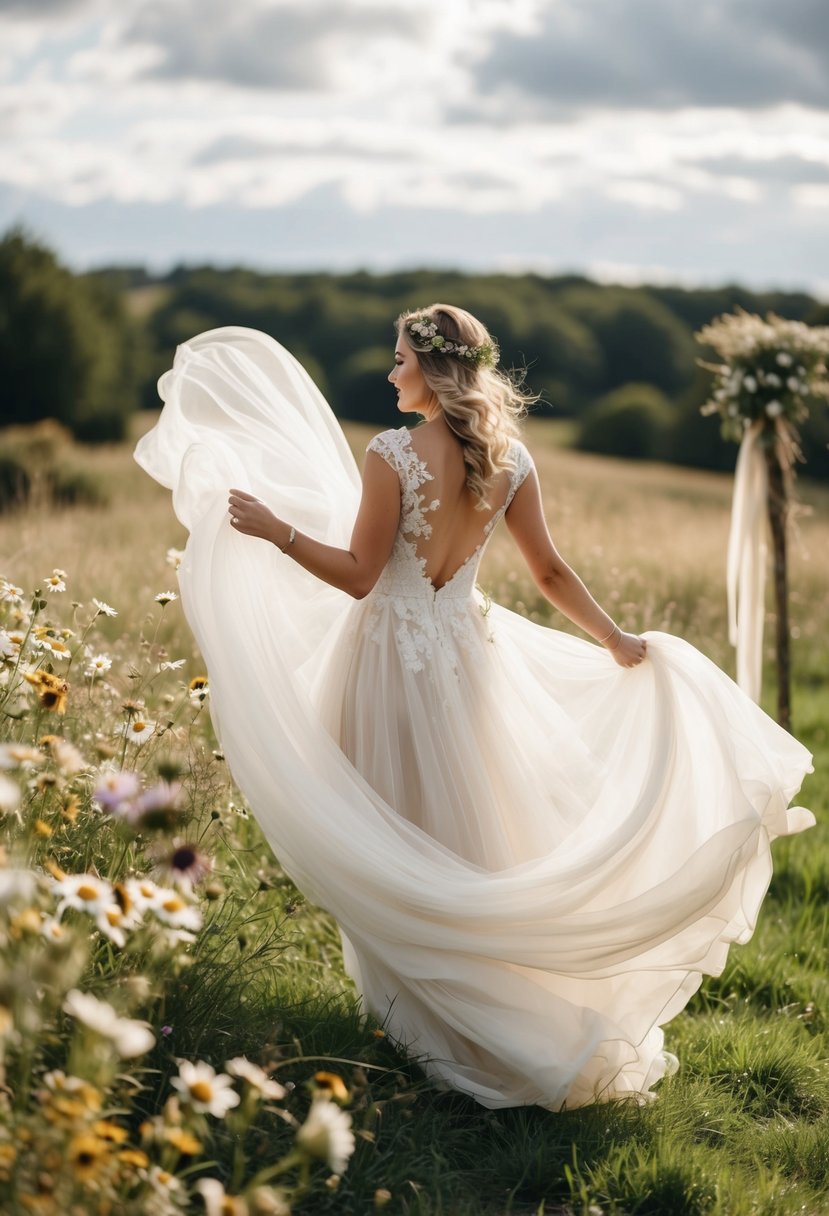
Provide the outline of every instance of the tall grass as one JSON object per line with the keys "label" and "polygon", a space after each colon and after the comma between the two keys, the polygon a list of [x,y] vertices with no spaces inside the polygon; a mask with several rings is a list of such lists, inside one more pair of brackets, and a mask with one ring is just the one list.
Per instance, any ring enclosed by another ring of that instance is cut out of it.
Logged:
{"label": "tall grass", "polygon": [[[617,1102],[559,1114],[529,1108],[489,1112],[457,1094],[441,1093],[364,1018],[343,974],[336,926],[292,887],[230,783],[203,707],[189,700],[185,684],[202,666],[176,602],[161,608],[153,598],[174,580],[164,552],[185,542],[166,495],[133,464],[125,447],[90,452],[86,470],[109,498],[107,510],[81,505],[58,512],[41,507],[0,517],[0,574],[31,592],[55,566],[70,573],[66,599],[104,599],[120,616],[95,620],[95,645],[114,657],[105,681],[76,689],[59,730],[99,764],[112,746],[124,703],[141,697],[166,730],[149,751],[128,752],[128,762],[148,784],[167,763],[179,767],[187,798],[176,826],[213,858],[213,872],[196,892],[204,923],[193,945],[165,952],[151,936],[136,937],[123,952],[101,936],[82,935],[56,959],[78,986],[110,996],[120,1010],[153,1026],[157,1042],[128,1082],[111,1080],[112,1111],[140,1150],[160,1162],[149,1129],[170,1118],[170,1084],[181,1058],[223,1064],[242,1054],[266,1067],[288,1091],[279,1108],[264,1102],[245,1125],[215,1118],[202,1128],[204,1152],[171,1162],[187,1189],[203,1174],[218,1178],[253,1211],[268,1210],[249,1188],[258,1171],[290,1158],[319,1068],[343,1077],[357,1139],[354,1156],[338,1181],[323,1164],[285,1170],[279,1201],[301,1214],[390,1212],[474,1216],[528,1213],[784,1216],[829,1211],[829,977],[826,970],[829,910],[828,755],[829,587],[824,573],[829,534],[828,493],[803,481],[791,569],[795,728],[817,759],[801,800],[818,813],[818,828],[775,846],[776,871],[756,932],[667,1028],[667,1046],[681,1057],[680,1073],[661,1084],[659,1100],[646,1107]],[[562,553],[623,625],[679,632],[728,670],[734,662],[725,638],[723,575],[730,495],[729,478],[676,468],[620,463],[557,449],[537,422],[526,436],[539,464],[551,531]],[[75,777],[80,809],[74,822],[60,815],[72,782],[59,774],[4,823],[6,851],[25,847],[27,865],[110,875],[147,872],[159,834],[120,834],[90,807],[90,780]],[[47,1068],[67,1068],[74,1030],[57,1001],[57,979],[40,969],[27,992],[39,995],[37,1042],[30,1059],[8,1044],[5,1102],[0,1102],[0,1128],[35,1129],[38,1081]],[[537,594],[503,530],[493,538],[479,580],[493,597],[557,628],[569,628]],[[57,1211],[58,1179],[69,1167],[58,1161],[16,1175],[0,1133],[0,1181],[9,1174],[8,1211]],[[29,710],[27,717],[6,719],[3,737],[40,736],[56,722]],[[79,1181],[64,1210],[105,1211],[103,1190]],[[119,1212],[153,1211],[137,1177],[122,1186]],[[359,454],[371,432],[352,426],[348,437]],[[7,928],[5,941],[19,966],[21,941]],[[158,673],[159,663],[181,657],[185,668]],[[15,1161],[26,1158],[24,1134]],[[35,818],[52,831],[38,835]]]}

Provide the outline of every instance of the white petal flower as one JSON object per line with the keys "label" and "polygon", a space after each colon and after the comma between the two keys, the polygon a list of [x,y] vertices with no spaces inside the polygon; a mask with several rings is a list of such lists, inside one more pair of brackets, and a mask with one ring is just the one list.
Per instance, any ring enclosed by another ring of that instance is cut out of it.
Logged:
{"label": "white petal flower", "polygon": [[139,717],[135,717],[120,726],[115,733],[125,736],[129,742],[138,745],[142,744],[152,736],[155,730],[156,723]]}
{"label": "white petal flower", "polygon": [[157,602],[164,606],[168,603],[178,599],[178,595],[172,591],[166,591],[159,593],[154,597],[156,602]]}
{"label": "white petal flower", "polygon": [[793,393],[798,393],[803,391],[805,387],[795,376],[789,376],[786,381],[786,386],[789,391]]}
{"label": "white petal flower", "polygon": [[112,1042],[120,1058],[133,1058],[150,1050],[155,1043],[155,1037],[147,1023],[120,1017],[109,1004],[73,988],[65,998],[62,1008],[96,1033]]}
{"label": "white petal flower", "polygon": [[65,580],[66,576],[64,571],[54,570],[53,573],[44,580],[46,589],[49,593],[60,593],[66,590]]}
{"label": "white petal flower", "polygon": [[179,1091],[183,1100],[190,1104],[196,1113],[208,1113],[217,1118],[223,1118],[229,1109],[238,1105],[240,1101],[240,1096],[233,1087],[232,1078],[224,1073],[217,1074],[211,1065],[201,1060],[195,1063],[185,1060],[179,1060],[179,1075],[171,1079],[172,1086]]}
{"label": "white petal flower", "polygon": [[179,568],[184,555],[184,551],[174,548],[169,548],[166,553],[166,563],[171,566],[176,570]]}
{"label": "white petal flower", "polygon": [[113,904],[114,896],[110,883],[90,873],[66,874],[62,879],[52,880],[52,892],[61,899],[55,912],[58,919],[68,907],[82,911],[94,917],[98,916],[100,912]]}
{"label": "white petal flower", "polygon": [[109,671],[112,665],[112,660],[105,654],[97,654],[99,655],[90,656],[87,660],[85,673],[88,678],[93,678],[104,674]]}
{"label": "white petal flower", "polygon": [[8,813],[14,811],[20,803],[22,795],[20,788],[14,781],[0,773],[0,813]]}
{"label": "white petal flower", "polygon": [[247,1082],[264,1097],[278,1100],[284,1097],[286,1092],[285,1088],[277,1082],[271,1079],[265,1071],[245,1057],[237,1057],[226,1062],[225,1066],[229,1074]]}
{"label": "white petal flower", "polygon": [[11,769],[19,767],[28,767],[42,764],[45,758],[44,753],[37,748],[21,743],[0,744],[0,769]]}
{"label": "white petal flower", "polygon": [[752,375],[746,375],[743,382],[746,391],[750,393],[756,392],[757,384],[757,380]]}
{"label": "white petal flower", "polygon": [[198,931],[202,925],[202,915],[198,909],[184,900],[179,892],[170,888],[157,887],[153,898],[147,901],[147,907],[156,918],[164,924],[174,929],[181,929],[191,931]]}
{"label": "white petal flower", "polygon": [[780,367],[790,367],[793,361],[792,356],[787,352],[781,351],[776,354],[776,361]]}
{"label": "white petal flower", "polygon": [[186,664],[186,659],[176,659],[178,660],[164,661],[159,664],[159,671],[172,670],[177,670]]}
{"label": "white petal flower", "polygon": [[32,871],[14,868],[10,869],[0,868],[0,907],[6,906],[19,900],[28,903],[33,899],[37,884],[37,877]]}
{"label": "white petal flower", "polygon": [[766,414],[770,417],[777,417],[781,415],[783,411],[783,407],[780,401],[774,400],[767,403],[765,410]]}
{"label": "white petal flower", "polygon": [[307,1119],[299,1129],[296,1138],[297,1147],[307,1155],[327,1162],[330,1169],[336,1174],[343,1173],[355,1148],[355,1139],[351,1129],[352,1121],[350,1116],[333,1103],[323,1098],[313,1100]]}
{"label": "white petal flower", "polygon": [[61,738],[56,738],[51,745],[51,752],[58,767],[66,776],[74,776],[90,767],[78,749],[70,742]]}
{"label": "white petal flower", "polygon": [[0,600],[6,601],[15,604],[22,604],[25,593],[23,589],[12,584],[4,580],[0,580]]}
{"label": "white petal flower", "polygon": [[105,615],[111,617],[115,617],[119,613],[108,604],[93,597],[93,603],[97,610],[97,615]]}

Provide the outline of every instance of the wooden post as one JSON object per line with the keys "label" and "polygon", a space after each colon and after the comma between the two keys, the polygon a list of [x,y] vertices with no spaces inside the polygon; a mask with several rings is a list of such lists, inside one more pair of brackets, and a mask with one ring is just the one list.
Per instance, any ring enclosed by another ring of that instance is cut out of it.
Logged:
{"label": "wooden post", "polygon": [[768,515],[772,539],[776,624],[777,702],[777,715],[779,724],[791,733],[789,628],[788,613],[786,532],[787,534],[788,501],[786,475],[783,463],[784,458],[778,435],[774,433],[773,440],[765,449],[768,477]]}

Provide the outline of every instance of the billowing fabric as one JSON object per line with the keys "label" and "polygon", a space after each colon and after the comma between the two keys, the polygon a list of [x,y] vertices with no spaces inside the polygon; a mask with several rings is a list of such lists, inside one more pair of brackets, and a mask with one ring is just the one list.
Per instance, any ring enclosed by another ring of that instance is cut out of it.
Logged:
{"label": "billowing fabric", "polygon": [[633,1093],[645,1097],[672,1066],[660,1027],[682,1009],[705,975],[721,972],[730,943],[748,940],[771,875],[770,839],[810,827],[814,816],[789,804],[810,766],[810,755],[703,655],[677,637],[650,631],[646,662],[623,670],[602,647],[529,621],[485,599],[474,587],[480,555],[532,463],[525,447],[516,442],[504,497],[456,574],[439,588],[426,575],[430,528],[441,517],[428,489],[431,476],[404,430],[387,430],[368,446],[397,470],[401,486],[401,521],[393,552],[373,591],[359,602],[317,580],[274,546],[232,531],[226,509],[228,487],[247,489],[300,531],[332,545],[347,546],[360,495],[359,473],[336,420],[302,367],[275,340],[255,331],[230,327],[202,334],[178,349],[173,368],[160,380],[163,414],[135,451],[140,465],[172,491],[176,513],[190,534],[179,574],[183,607],[209,669],[212,713],[231,770],[281,863],[306,895],[332,914],[342,929],[347,970],[391,1037],[421,1058],[430,1075],[492,1107],[532,1103],[555,1109]]}

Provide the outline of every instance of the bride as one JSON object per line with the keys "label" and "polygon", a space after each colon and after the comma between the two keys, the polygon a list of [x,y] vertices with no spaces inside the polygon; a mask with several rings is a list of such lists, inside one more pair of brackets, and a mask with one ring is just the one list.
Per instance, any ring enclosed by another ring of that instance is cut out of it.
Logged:
{"label": "bride", "polygon": [[[659,1028],[681,1011],[706,974],[721,972],[730,943],[749,939],[771,875],[770,840],[811,826],[813,815],[789,804],[810,767],[810,755],[693,647],[670,635],[623,633],[557,552],[544,520],[537,472],[516,428],[523,396],[497,367],[498,347],[481,322],[457,307],[439,304],[400,316],[391,374],[401,413],[423,415],[421,427],[385,430],[369,442],[362,481],[336,419],[301,365],[272,338],[240,327],[209,331],[180,346],[158,389],[166,403],[156,426],[137,445],[136,460],[172,491],[175,510],[191,534],[179,573],[183,606],[210,672],[213,718],[232,773],[285,869],[305,893],[334,916],[341,929],[346,969],[391,1038],[419,1057],[430,1075],[492,1107],[535,1103],[555,1110],[625,1095],[651,1098],[653,1084],[676,1066]],[[487,599],[475,586],[478,567],[489,538],[503,518],[542,594],[599,645],[530,622]]]}

